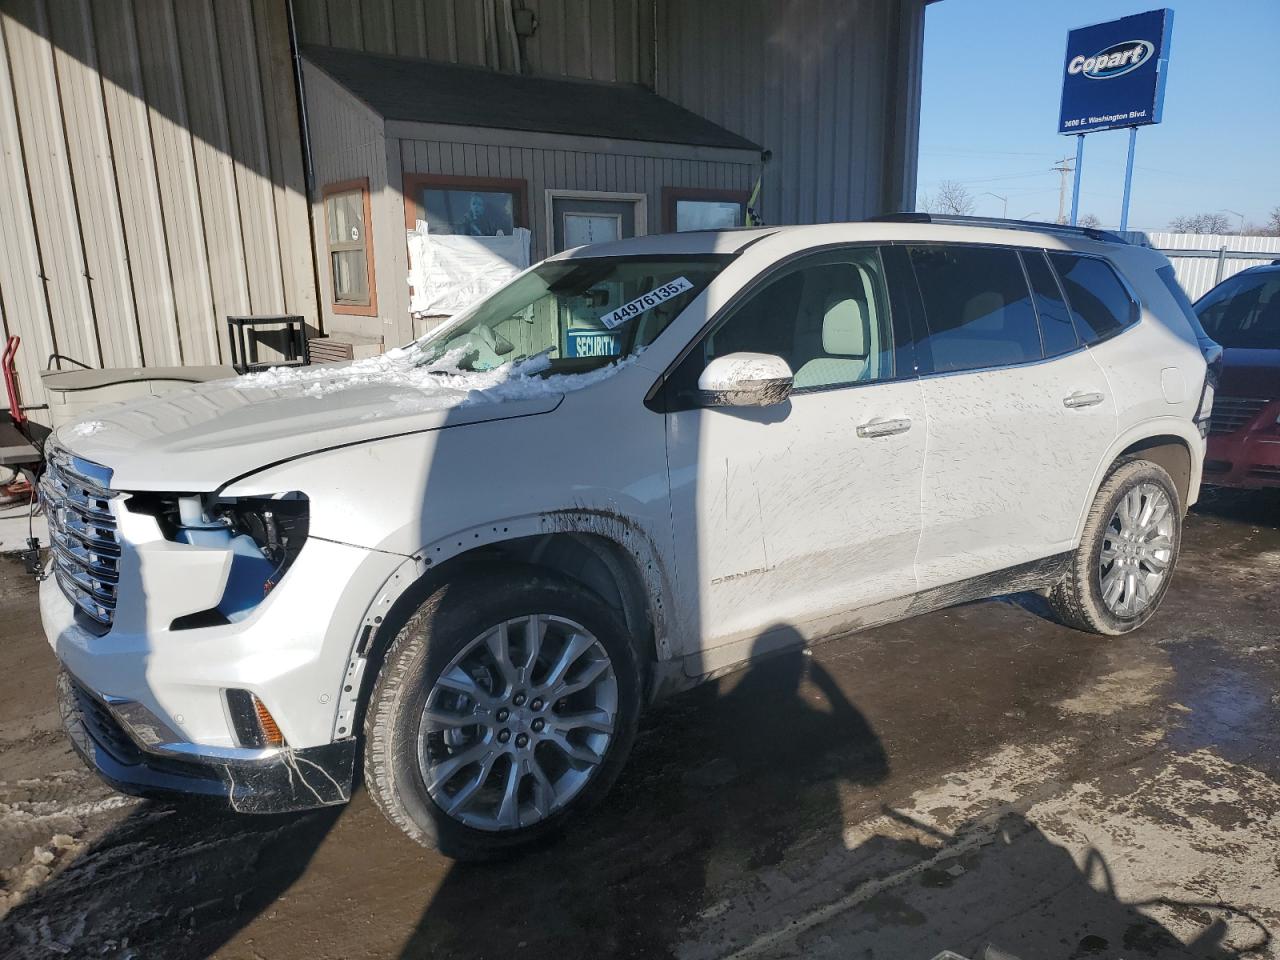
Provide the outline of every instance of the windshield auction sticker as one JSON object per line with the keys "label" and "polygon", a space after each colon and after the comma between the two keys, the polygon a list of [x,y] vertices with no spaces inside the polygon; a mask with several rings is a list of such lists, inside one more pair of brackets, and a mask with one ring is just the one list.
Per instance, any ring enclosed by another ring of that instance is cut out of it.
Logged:
{"label": "windshield auction sticker", "polygon": [[608,329],[612,329],[637,316],[686,291],[693,289],[693,284],[686,278],[681,276],[642,295],[599,318],[600,322]]}

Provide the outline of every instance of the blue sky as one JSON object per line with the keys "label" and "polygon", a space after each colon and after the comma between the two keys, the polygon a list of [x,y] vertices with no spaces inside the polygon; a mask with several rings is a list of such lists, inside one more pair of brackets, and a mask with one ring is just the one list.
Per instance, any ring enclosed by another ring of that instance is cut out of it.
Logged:
{"label": "blue sky", "polygon": [[[986,192],[1008,196],[1008,216],[1053,220],[1058,212],[1059,174],[1048,169],[1059,159],[1075,155],[1075,137],[1057,135],[1061,67],[1068,29],[1161,7],[1159,0],[942,0],[927,8],[918,191],[931,194],[941,179],[960,180],[975,197],[977,215],[1001,216],[1003,203]],[[1280,202],[1280,0],[1173,0],[1174,20],[1163,122],[1139,130],[1129,222],[1130,229],[1163,229],[1173,216],[1229,208],[1258,223]],[[1120,129],[1086,136],[1080,214],[1093,213],[1111,227],[1119,221],[1128,133]]]}

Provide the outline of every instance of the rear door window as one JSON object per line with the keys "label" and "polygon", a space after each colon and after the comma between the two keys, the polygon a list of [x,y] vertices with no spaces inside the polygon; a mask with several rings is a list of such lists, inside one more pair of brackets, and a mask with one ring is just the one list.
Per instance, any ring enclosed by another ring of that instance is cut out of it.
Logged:
{"label": "rear door window", "polygon": [[922,371],[946,372],[1004,366],[1042,359],[1044,355],[1031,293],[1016,250],[1011,249],[939,245],[908,247],[923,302],[927,332],[917,334],[917,351]]}
{"label": "rear door window", "polygon": [[1123,283],[1109,264],[1099,258],[1059,252],[1050,252],[1048,256],[1059,277],[1079,336],[1087,344],[1093,344],[1119,333],[1136,321],[1135,305]]}
{"label": "rear door window", "polygon": [[1022,257],[1033,292],[1043,340],[1045,357],[1054,357],[1076,350],[1080,345],[1072,319],[1055,277],[1041,251],[1023,251]]}

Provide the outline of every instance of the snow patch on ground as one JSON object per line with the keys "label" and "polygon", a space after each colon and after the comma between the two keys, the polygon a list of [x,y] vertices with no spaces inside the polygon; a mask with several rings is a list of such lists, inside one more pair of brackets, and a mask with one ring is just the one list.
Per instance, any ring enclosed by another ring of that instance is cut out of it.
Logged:
{"label": "snow patch on ground", "polygon": [[393,401],[400,412],[421,412],[474,404],[540,398],[579,390],[609,378],[636,360],[634,355],[587,373],[544,375],[552,363],[545,353],[483,371],[466,371],[458,368],[466,350],[450,351],[436,360],[423,364],[420,353],[410,348],[398,348],[376,357],[361,360],[340,368],[323,367],[301,368],[280,367],[239,377],[234,383],[238,390],[290,391],[315,398],[366,386],[390,386],[404,389]]}

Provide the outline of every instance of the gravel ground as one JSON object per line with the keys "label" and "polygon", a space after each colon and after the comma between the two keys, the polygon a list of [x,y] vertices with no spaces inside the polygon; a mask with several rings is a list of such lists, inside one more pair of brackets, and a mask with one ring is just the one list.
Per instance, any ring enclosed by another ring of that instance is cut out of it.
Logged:
{"label": "gravel ground", "polygon": [[0,638],[8,655],[0,716],[0,956],[146,958],[569,957],[932,957],[943,949],[986,959],[1280,956],[1280,603],[1280,498],[1212,492],[1188,521],[1183,558],[1166,606],[1139,634],[1112,641],[1075,633],[1049,621],[1040,598],[1025,596],[972,604],[824,644],[807,654],[781,657],[676,698],[647,717],[631,762],[610,799],[559,842],[517,861],[480,867],[457,865],[409,844],[359,792],[349,807],[296,817],[245,819],[204,808],[135,801],[113,794],[82,768],[61,735],[52,693],[56,666],[38,627],[33,588],[14,558],[0,558]]}

